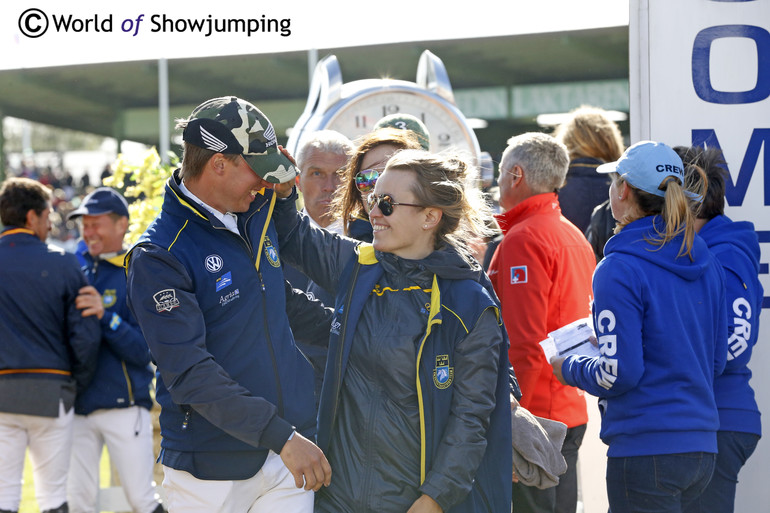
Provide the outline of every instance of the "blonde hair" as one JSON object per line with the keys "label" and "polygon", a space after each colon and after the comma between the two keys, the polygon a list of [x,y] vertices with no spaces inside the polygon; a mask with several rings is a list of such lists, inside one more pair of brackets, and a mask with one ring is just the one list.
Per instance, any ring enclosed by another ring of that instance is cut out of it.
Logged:
{"label": "blonde hair", "polygon": [[708,179],[706,173],[699,167],[693,165],[694,171],[687,175],[686,181],[683,185],[675,176],[667,176],[658,187],[665,192],[663,197],[646,192],[633,186],[616,173],[612,173],[613,181],[624,182],[633,195],[636,208],[634,212],[619,220],[615,229],[615,233],[619,232],[624,226],[640,218],[652,215],[660,216],[666,229],[660,230],[655,227],[657,237],[645,240],[659,249],[682,233],[683,239],[677,257],[687,256],[692,260],[692,249],[695,232],[695,204],[699,201],[691,196],[703,198],[708,188]]}
{"label": "blonde hair", "polygon": [[491,209],[482,192],[477,186],[478,170],[465,159],[458,155],[428,153],[422,150],[401,150],[389,159],[386,170],[402,170],[414,172],[415,180],[411,190],[419,204],[439,208],[442,212],[442,216],[434,234],[434,249],[438,249],[444,245],[452,245],[469,264],[473,253],[466,242],[477,236],[489,236],[495,234],[496,225]]}
{"label": "blonde hair", "polygon": [[624,150],[623,139],[618,125],[607,116],[607,112],[601,108],[584,105],[570,112],[570,118],[555,129],[553,136],[565,144],[568,150],[571,159],[591,157],[600,159],[606,162],[613,162],[620,158]]}

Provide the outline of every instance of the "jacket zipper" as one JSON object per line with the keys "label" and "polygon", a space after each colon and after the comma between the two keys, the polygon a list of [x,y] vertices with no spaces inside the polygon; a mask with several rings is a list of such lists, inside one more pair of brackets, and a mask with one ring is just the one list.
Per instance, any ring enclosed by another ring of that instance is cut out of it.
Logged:
{"label": "jacket zipper", "polygon": [[[270,335],[267,310],[266,305],[267,298],[266,295],[266,290],[261,271],[257,271],[260,283],[263,299],[263,318],[266,340],[267,338],[267,344],[273,364],[274,375],[276,387],[278,416],[283,417],[284,411],[283,399],[281,382],[276,358]],[[261,257],[257,254],[257,258]]]}
{"label": "jacket zipper", "polygon": [[127,389],[129,402],[129,405],[132,406],[135,404],[135,399],[132,384],[130,379],[125,361],[121,360],[122,369],[126,382]]}
{"label": "jacket zipper", "polygon": [[[270,334],[268,314],[266,305],[268,299],[266,296],[266,288],[261,271],[259,268],[259,262],[261,258],[261,254],[254,255],[253,247],[250,241],[242,235],[238,235],[246,243],[250,255],[255,261],[255,267],[260,283],[260,287],[263,299],[262,304],[264,330],[268,348],[273,366],[277,400],[277,415],[283,418],[284,412],[284,407],[281,381],[278,369],[278,365]],[[245,233],[248,233],[247,225],[255,214],[269,201],[266,198],[265,201],[246,218],[243,224]],[[266,225],[271,221],[268,217],[265,221]]]}
{"label": "jacket zipper", "polygon": [[332,408],[330,428],[329,432],[331,433],[336,423],[336,414],[339,402],[339,392],[341,384],[342,360],[344,351],[345,337],[347,329],[347,325],[354,288],[361,264],[357,262],[353,273],[348,291],[348,296],[344,308],[344,316],[340,338],[341,342],[338,347],[337,358],[337,373],[335,382],[336,384],[335,388],[334,403]]}

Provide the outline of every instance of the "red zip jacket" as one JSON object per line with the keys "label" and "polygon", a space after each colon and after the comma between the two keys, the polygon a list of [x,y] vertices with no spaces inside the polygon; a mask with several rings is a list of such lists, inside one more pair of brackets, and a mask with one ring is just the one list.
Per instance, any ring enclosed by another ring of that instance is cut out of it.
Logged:
{"label": "red zip jacket", "polygon": [[555,193],[546,193],[530,197],[508,211],[496,217],[504,234],[490,264],[489,275],[502,304],[502,314],[510,341],[509,357],[517,376],[523,395],[519,403],[534,415],[563,422],[571,428],[588,422],[584,392],[574,387],[564,386],[558,382],[539,344],[549,333],[575,320],[590,316],[592,296],[592,276],[595,266],[595,258],[591,247],[579,229],[563,216]]}

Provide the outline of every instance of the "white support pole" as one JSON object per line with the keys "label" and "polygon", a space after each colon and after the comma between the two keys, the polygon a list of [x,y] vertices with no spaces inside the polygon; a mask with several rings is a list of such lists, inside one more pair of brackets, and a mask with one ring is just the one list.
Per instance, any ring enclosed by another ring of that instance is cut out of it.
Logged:
{"label": "white support pole", "polygon": [[158,90],[159,112],[159,154],[161,158],[161,162],[165,164],[169,162],[168,154],[170,150],[169,119],[169,101],[168,78],[168,66],[167,59],[163,58],[158,60]]}

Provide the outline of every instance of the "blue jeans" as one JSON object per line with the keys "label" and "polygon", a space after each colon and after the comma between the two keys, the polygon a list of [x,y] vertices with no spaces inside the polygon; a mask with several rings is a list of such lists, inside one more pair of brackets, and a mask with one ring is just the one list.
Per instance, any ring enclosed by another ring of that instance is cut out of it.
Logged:
{"label": "blue jeans", "polygon": [[701,452],[617,458],[608,458],[606,477],[608,499],[611,513],[680,513],[703,492],[710,480],[715,466],[716,454]]}
{"label": "blue jeans", "polygon": [[732,513],[734,509],[734,502],[739,471],[754,451],[761,436],[755,434],[729,431],[718,431],[717,436],[719,453],[717,457],[715,469],[711,481],[701,496],[696,499],[685,511],[689,513]]}

